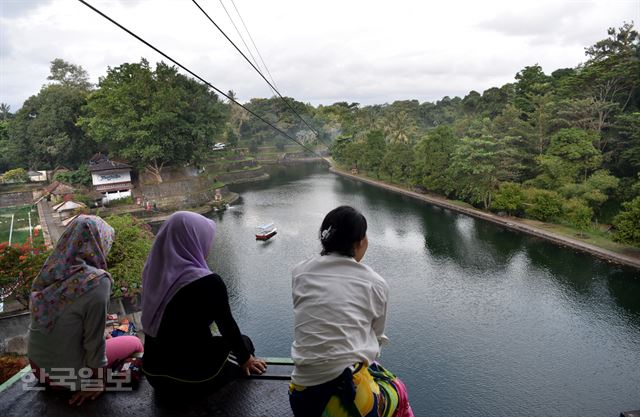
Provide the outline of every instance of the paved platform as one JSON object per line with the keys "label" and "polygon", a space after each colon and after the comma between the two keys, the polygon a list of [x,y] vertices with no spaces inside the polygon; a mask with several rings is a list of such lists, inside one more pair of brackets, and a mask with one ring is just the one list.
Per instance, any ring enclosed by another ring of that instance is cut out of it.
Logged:
{"label": "paved platform", "polygon": [[184,416],[189,417],[211,416],[248,417],[293,417],[289,406],[287,390],[289,381],[284,378],[292,371],[289,365],[270,365],[265,377],[236,380],[207,397],[176,404],[167,403],[166,398],[159,398],[144,377],[137,389],[131,392],[111,392],[103,394],[97,399],[86,403],[79,407],[68,405],[69,393],[30,390],[25,388],[32,387],[32,383],[25,384],[20,379],[0,393],[0,417],[65,417],[69,416],[158,417]]}

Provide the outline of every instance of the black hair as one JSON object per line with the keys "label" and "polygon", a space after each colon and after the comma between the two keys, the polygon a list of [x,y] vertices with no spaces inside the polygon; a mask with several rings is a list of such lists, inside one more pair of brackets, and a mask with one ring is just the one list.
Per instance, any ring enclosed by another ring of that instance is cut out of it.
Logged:
{"label": "black hair", "polygon": [[355,256],[354,249],[354,244],[360,241],[366,236],[367,226],[367,222],[364,216],[355,209],[349,206],[340,206],[329,212],[325,217],[320,228],[320,240],[323,247],[321,255],[326,255],[330,253],[335,253],[351,257]]}

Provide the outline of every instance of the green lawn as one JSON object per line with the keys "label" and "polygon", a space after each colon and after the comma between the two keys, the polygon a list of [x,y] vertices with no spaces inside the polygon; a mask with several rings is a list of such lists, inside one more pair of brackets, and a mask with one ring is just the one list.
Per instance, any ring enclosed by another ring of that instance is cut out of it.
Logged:
{"label": "green lawn", "polygon": [[[34,227],[39,224],[38,212],[36,208],[29,206],[4,208],[0,208],[0,242],[5,242],[9,240],[10,229],[11,227],[11,216],[14,215],[12,243],[23,243],[29,238],[29,212],[31,216],[31,225]],[[43,243],[41,232],[35,242],[38,243]]]}

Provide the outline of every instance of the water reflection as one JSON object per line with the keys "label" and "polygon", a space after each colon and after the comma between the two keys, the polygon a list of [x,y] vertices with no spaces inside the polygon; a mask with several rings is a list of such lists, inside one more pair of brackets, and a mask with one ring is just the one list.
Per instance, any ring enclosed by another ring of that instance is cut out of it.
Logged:
{"label": "water reflection", "polygon": [[[621,410],[638,408],[640,348],[640,279],[635,271],[610,265],[580,253],[392,193],[327,173],[324,167],[301,166],[288,169],[276,167],[270,181],[231,187],[244,198],[234,209],[212,217],[218,222],[218,238],[208,262],[226,280],[241,329],[255,339],[259,354],[267,356],[289,356],[292,333],[290,270],[295,264],[319,252],[318,228],[326,212],[341,204],[353,204],[368,217],[370,246],[364,260],[389,281],[391,293],[387,331],[392,343],[384,349],[382,361],[407,381],[416,416],[478,415],[585,416],[614,415]],[[266,244],[255,241],[254,226],[274,220],[280,233]]]}

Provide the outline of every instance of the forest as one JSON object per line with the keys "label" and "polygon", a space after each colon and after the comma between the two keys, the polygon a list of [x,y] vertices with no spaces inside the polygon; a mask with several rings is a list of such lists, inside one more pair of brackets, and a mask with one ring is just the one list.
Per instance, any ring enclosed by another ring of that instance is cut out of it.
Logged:
{"label": "forest", "polygon": [[[368,105],[346,102],[314,106],[287,97],[289,106],[278,97],[252,99],[243,105],[299,141],[317,149],[328,147],[334,160],[345,169],[356,168],[360,174],[461,201],[485,210],[571,226],[575,229],[607,232],[612,225],[613,237],[620,242],[640,247],[640,37],[631,22],[608,30],[605,38],[585,48],[585,61],[572,68],[560,68],[547,75],[538,63],[525,67],[516,74],[513,82],[461,97],[444,97],[436,102],[398,101],[388,104]],[[163,166],[198,164],[216,142],[252,149],[268,145],[281,148],[289,141],[233,101],[224,100],[201,84],[163,62],[153,68],[145,59],[108,69],[94,86],[83,67],[55,58],[48,81],[13,114],[5,103],[0,106],[0,168],[5,180],[13,180],[29,169],[51,169],[62,165],[82,174],[91,155],[99,150],[150,172],[161,182]],[[290,106],[305,119],[306,124],[291,111]]]}

